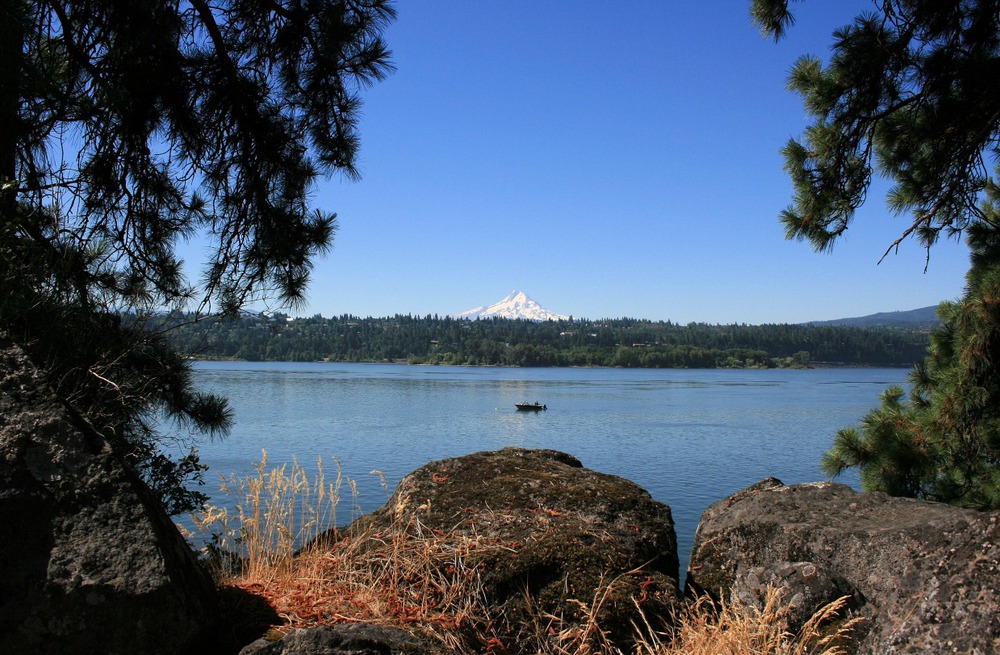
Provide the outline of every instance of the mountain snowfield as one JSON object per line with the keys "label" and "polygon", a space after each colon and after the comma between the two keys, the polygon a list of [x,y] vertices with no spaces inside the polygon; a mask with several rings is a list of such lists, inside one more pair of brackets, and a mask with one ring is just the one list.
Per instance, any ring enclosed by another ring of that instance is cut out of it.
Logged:
{"label": "mountain snowfield", "polygon": [[557,314],[543,307],[520,291],[515,290],[502,300],[486,307],[479,307],[454,315],[454,318],[465,319],[486,319],[491,318],[522,319],[536,321],[549,321],[568,320],[569,316]]}

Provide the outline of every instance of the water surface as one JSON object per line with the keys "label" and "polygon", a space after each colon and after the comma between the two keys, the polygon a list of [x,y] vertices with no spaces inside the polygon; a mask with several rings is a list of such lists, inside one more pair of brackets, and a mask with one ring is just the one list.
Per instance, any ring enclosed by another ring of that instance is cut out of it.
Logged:
{"label": "water surface", "polygon": [[[824,479],[817,463],[838,429],[856,424],[887,385],[905,382],[906,369],[720,370],[439,367],[376,364],[200,362],[195,365],[197,386],[228,396],[236,415],[235,429],[227,439],[201,445],[202,461],[210,466],[208,493],[215,492],[217,474],[246,473],[266,448],[270,462],[289,462],[293,456],[310,468],[319,455],[327,464],[338,458],[346,476],[357,481],[359,511],[371,511],[385,502],[387,494],[373,468],[383,472],[391,490],[403,475],[433,460],[510,446],[557,449],[573,454],[588,468],[629,478],[672,507],[683,571],[699,517],[709,504],[770,475],[792,484]],[[518,412],[513,404],[526,401],[548,404],[547,412]],[[856,474],[838,480],[858,487]],[[229,502],[216,494],[214,503]]]}

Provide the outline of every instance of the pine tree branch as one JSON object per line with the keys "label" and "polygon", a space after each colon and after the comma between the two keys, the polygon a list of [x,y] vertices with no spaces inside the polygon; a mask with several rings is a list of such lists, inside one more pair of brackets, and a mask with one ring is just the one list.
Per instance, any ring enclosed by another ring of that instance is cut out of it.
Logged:
{"label": "pine tree branch", "polygon": [[[939,210],[943,203],[943,199],[937,202],[929,211],[919,216],[886,250],[877,262],[879,265],[894,250],[898,255],[898,249],[902,242],[906,240],[910,235],[922,226],[929,226],[932,220]],[[930,247],[928,244],[925,262],[924,272],[926,272],[929,262],[929,251]]]}
{"label": "pine tree branch", "polygon": [[99,80],[103,77],[101,70],[94,66],[90,57],[76,42],[73,37],[72,27],[72,23],[65,11],[65,8],[57,2],[51,2],[52,9],[59,21],[63,41],[66,45],[67,51],[73,58],[74,62],[89,73],[94,80]]}

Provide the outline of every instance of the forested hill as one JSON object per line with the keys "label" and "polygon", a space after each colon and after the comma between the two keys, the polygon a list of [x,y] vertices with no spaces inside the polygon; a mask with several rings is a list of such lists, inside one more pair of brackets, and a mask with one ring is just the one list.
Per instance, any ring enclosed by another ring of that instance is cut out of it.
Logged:
{"label": "forested hill", "polygon": [[208,318],[194,323],[188,315],[175,314],[159,318],[171,327],[167,332],[180,351],[193,358],[286,361],[405,362],[420,364],[500,365],[513,366],[605,366],[665,368],[782,367],[817,365],[909,365],[921,359],[928,344],[927,332],[901,329],[790,325],[714,325],[695,323],[685,325],[624,318],[598,321],[582,320],[539,322],[505,319],[469,321],[447,317],[399,315],[387,318],[362,318],[346,315],[334,318],[251,317],[231,322]]}

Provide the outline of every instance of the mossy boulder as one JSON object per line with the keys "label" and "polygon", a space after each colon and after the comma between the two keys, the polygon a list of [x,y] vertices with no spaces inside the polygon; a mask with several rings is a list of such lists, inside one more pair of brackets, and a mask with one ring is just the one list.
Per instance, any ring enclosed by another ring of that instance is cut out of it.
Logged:
{"label": "mossy boulder", "polygon": [[477,547],[467,549],[465,564],[479,571],[492,627],[510,653],[532,651],[530,634],[557,616],[560,628],[573,630],[573,626],[599,626],[613,643],[626,643],[634,633],[633,621],[639,621],[639,606],[654,625],[667,620],[679,597],[676,540],[670,507],[653,500],[645,490],[628,480],[586,469],[572,456],[556,451],[509,448],[432,462],[405,477],[385,507],[364,519],[366,526],[415,524],[423,531],[462,536]]}
{"label": "mossy boulder", "polygon": [[979,512],[919,500],[890,497],[881,493],[859,493],[844,485],[827,482],[786,486],[771,478],[710,506],[703,514],[696,535],[688,579],[689,591],[704,591],[719,599],[738,598],[746,603],[761,599],[768,583],[783,588],[799,622],[827,602],[849,595],[849,615],[864,618],[856,638],[855,652],[876,655],[887,653],[960,653],[984,655],[1000,650],[1000,512]]}

